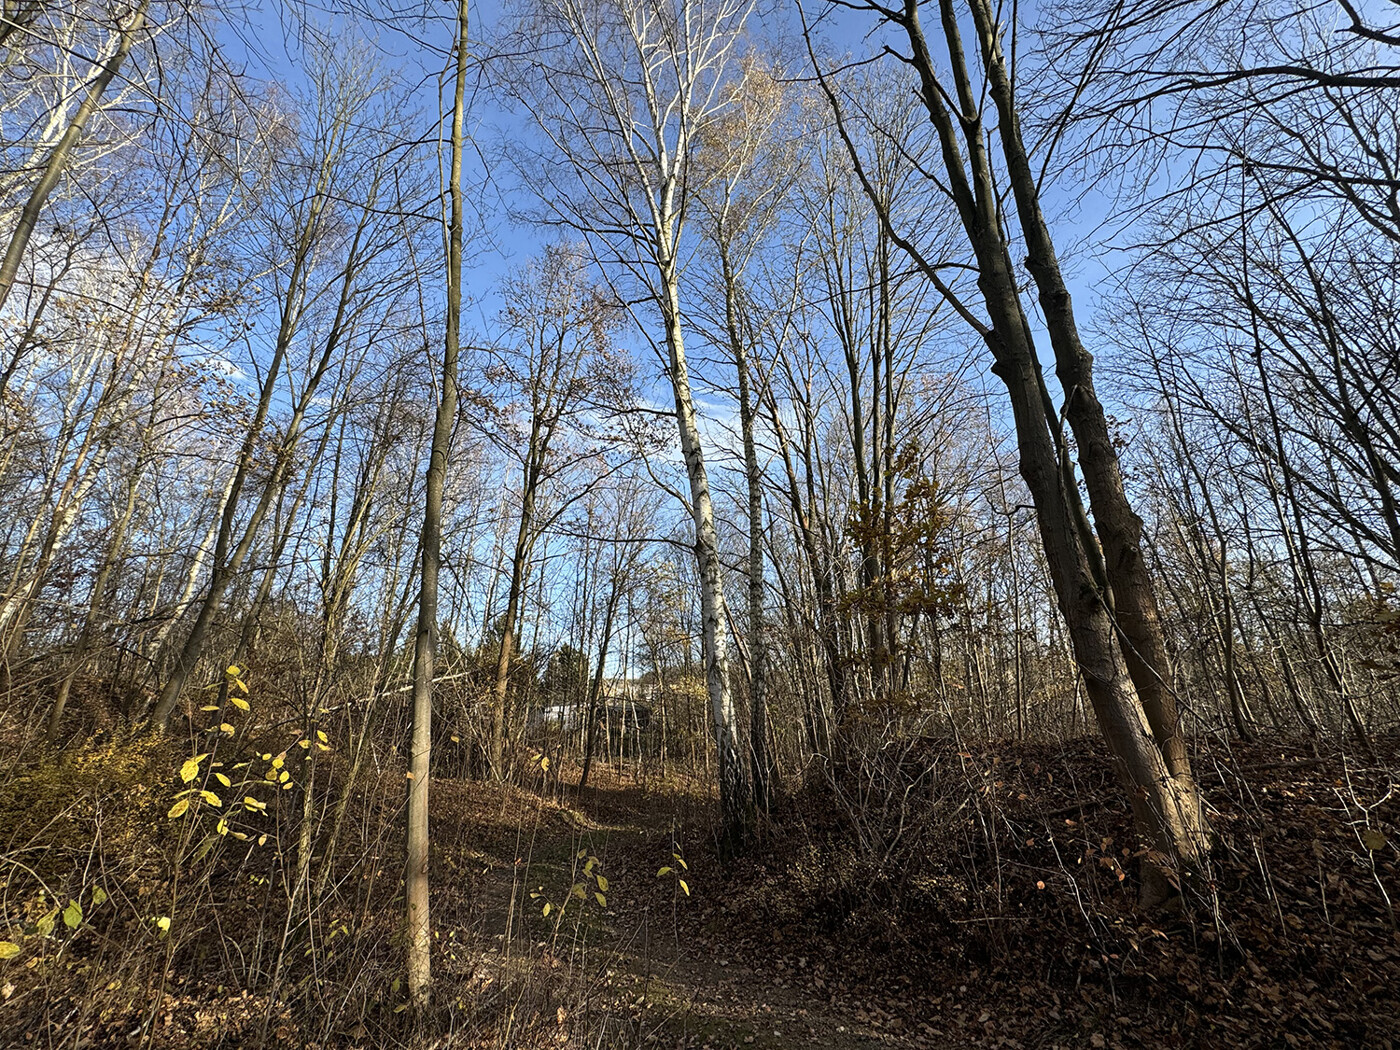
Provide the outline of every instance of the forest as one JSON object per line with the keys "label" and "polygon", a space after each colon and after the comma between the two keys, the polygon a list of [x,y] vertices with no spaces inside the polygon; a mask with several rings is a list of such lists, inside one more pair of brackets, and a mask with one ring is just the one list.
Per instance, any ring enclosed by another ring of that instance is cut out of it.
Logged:
{"label": "forest", "polygon": [[351,1048],[1394,1047],[1400,1044],[1400,591],[1400,1],[1387,0],[614,0],[267,0],[0,0],[0,1048]]}

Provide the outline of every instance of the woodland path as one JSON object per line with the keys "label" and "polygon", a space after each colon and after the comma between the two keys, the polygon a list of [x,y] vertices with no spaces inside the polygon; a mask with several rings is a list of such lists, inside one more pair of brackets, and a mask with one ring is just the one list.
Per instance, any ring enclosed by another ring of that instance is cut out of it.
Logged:
{"label": "woodland path", "polygon": [[[936,792],[917,806],[942,806],[943,822],[875,871],[856,862],[859,846],[822,797],[790,797],[761,845],[722,873],[710,839],[715,800],[696,782],[640,783],[605,769],[583,795],[538,778],[534,790],[444,779],[434,788],[435,913],[463,946],[442,961],[437,986],[454,990],[465,1023],[491,1037],[480,1046],[593,1050],[924,1047],[1093,1048],[1097,1050],[1196,1048],[1400,1047],[1400,941],[1392,901],[1400,898],[1392,839],[1400,816],[1400,740],[1386,740],[1386,763],[1363,767],[1340,752],[1319,757],[1291,744],[1263,743],[1197,757],[1219,839],[1212,876],[1219,908],[1145,915],[1138,910],[1130,865],[1131,815],[1097,743],[931,751],[920,760],[941,769]],[[892,867],[913,888],[896,908],[871,881]],[[588,884],[560,913],[574,883]]]}
{"label": "woodland path", "polygon": [[[852,1050],[880,1045],[942,1045],[937,1027],[911,1032],[902,1020],[885,1019],[828,993],[821,978],[807,973],[811,960],[784,955],[779,944],[761,957],[726,935],[738,926],[711,895],[721,889],[710,877],[714,858],[691,857],[685,870],[672,858],[690,835],[690,852],[699,852],[693,836],[703,824],[708,800],[673,785],[640,785],[605,776],[580,797],[568,789],[553,796],[502,788],[472,802],[462,832],[469,875],[471,920],[484,948],[469,979],[478,989],[500,988],[510,1010],[522,1016],[551,1009],[557,1022],[556,1045],[586,1045],[575,1038],[604,1032],[607,1046],[711,1047],[715,1050],[794,1047]],[[593,899],[597,881],[581,872],[590,856],[606,882],[606,908]],[[572,900],[560,920],[556,902],[568,899],[572,884],[587,880],[587,898]],[[668,866],[676,872],[658,878],[657,869]],[[688,896],[677,883],[687,875]],[[551,917],[542,914],[545,901],[551,902]]]}

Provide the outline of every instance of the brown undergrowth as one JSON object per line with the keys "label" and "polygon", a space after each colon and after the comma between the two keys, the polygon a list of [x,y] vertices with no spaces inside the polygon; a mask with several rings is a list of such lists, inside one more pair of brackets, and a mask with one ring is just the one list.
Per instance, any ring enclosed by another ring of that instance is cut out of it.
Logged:
{"label": "brown undergrowth", "polygon": [[1381,743],[1389,768],[1284,743],[1202,747],[1196,763],[1210,802],[1217,841],[1209,875],[1166,913],[1143,914],[1137,905],[1136,850],[1128,809],[1098,744],[963,746],[927,740],[809,776],[807,786],[774,812],[763,848],[725,873],[726,900],[696,925],[696,936],[740,940],[747,956],[765,958],[817,1001],[851,1005],[870,1034],[923,1045],[1118,1046],[1390,1046],[1400,1032],[1400,940],[1395,931],[1396,859],[1392,781],[1396,740]]}
{"label": "brown undergrowth", "polygon": [[[1379,765],[1283,742],[1197,748],[1217,841],[1211,870],[1175,910],[1147,915],[1139,911],[1130,816],[1098,744],[1020,745],[914,740],[831,767],[812,765],[781,802],[746,855],[721,863],[713,850],[713,793],[701,779],[660,778],[604,768],[582,796],[568,789],[574,770],[538,771],[527,786],[436,781],[432,816],[436,1010],[416,1028],[403,1008],[400,941],[403,770],[395,758],[365,769],[350,796],[333,858],[316,836],[311,873],[327,877],[311,898],[294,894],[299,790],[278,791],[240,827],[261,834],[196,858],[198,839],[167,814],[184,751],[143,741],[35,759],[0,785],[5,931],[20,952],[0,964],[0,1045],[94,1047],[619,1047],[1093,1046],[1384,1047],[1397,1037],[1400,943],[1394,930],[1396,801],[1389,796],[1398,741],[1381,740]],[[328,835],[348,759],[334,750],[320,758],[318,836]]]}

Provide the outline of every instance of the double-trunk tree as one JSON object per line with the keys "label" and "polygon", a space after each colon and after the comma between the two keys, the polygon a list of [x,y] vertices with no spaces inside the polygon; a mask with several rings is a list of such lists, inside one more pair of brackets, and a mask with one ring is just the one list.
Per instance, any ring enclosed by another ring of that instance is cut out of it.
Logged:
{"label": "double-trunk tree", "polygon": [[[1187,757],[1154,589],[1142,549],[1142,523],[1126,497],[1118,457],[1094,383],[1091,356],[1080,339],[1068,290],[1041,206],[1040,186],[1023,139],[1013,80],[1004,55],[995,11],[987,0],[968,0],[963,12],[950,0],[937,2],[941,57],[936,57],[923,27],[918,0],[907,0],[898,8],[868,5],[903,33],[909,53],[901,56],[917,75],[916,93],[930,120],[942,158],[942,177],[975,264],[982,312],[974,311],[945,280],[942,261],[928,258],[906,230],[899,231],[876,193],[870,195],[897,244],[984,340],[994,360],[992,370],[1006,386],[1014,418],[1022,476],[1030,492],[1057,597],[1091,703],[1131,800],[1139,829],[1152,847],[1143,883],[1146,900],[1166,895],[1174,863],[1196,870],[1204,861],[1209,844],[1199,795]],[[1008,230],[1016,222],[1065,401],[1057,410],[1041,370],[1028,307],[1023,300]],[[1061,415],[1069,424],[1093,519],[1092,528],[1082,506],[1068,438],[1060,426]],[[974,46],[970,57],[964,45],[964,27],[970,22]],[[1003,209],[1003,184],[1011,189],[1011,211]],[[984,124],[984,107],[989,99],[995,126]],[[828,83],[828,94],[840,117],[839,100]],[[992,143],[1000,143],[1001,168],[993,157]],[[852,145],[851,156],[859,168],[863,160]]]}

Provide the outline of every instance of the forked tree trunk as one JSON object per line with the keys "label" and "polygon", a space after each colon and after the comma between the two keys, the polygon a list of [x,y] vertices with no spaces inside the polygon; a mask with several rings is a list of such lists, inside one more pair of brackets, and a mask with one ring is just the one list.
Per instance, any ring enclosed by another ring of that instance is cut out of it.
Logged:
{"label": "forked tree trunk", "polygon": [[[982,68],[999,123],[997,130],[1019,221],[1066,400],[1065,414],[1073,430],[1098,535],[1088,528],[1066,442],[1044,380],[1005,234],[1006,221],[982,120],[983,90],[971,77],[954,0],[939,0],[938,8],[953,89],[944,88],[919,18],[919,0],[906,0],[894,19],[908,37],[921,100],[936,131],[949,190],[976,261],[986,322],[967,310],[910,240],[901,237],[861,168],[858,173],[886,228],[926,275],[982,337],[994,357],[993,371],[1007,388],[1014,415],[1021,474],[1031,494],[1054,588],[1084,683],[1119,776],[1130,796],[1138,828],[1152,849],[1144,875],[1144,897],[1149,903],[1166,895],[1173,865],[1197,870],[1208,851],[1208,834],[1181,734],[1155,594],[1141,550],[1142,524],[1125,496],[1117,454],[1092,382],[1092,359],[1078,337],[1070,299],[1040,207],[1038,188],[1020,133],[1012,85],[1000,47],[1000,31],[987,0],[966,0],[977,32]],[[842,124],[847,147],[858,166],[860,159]]]}

